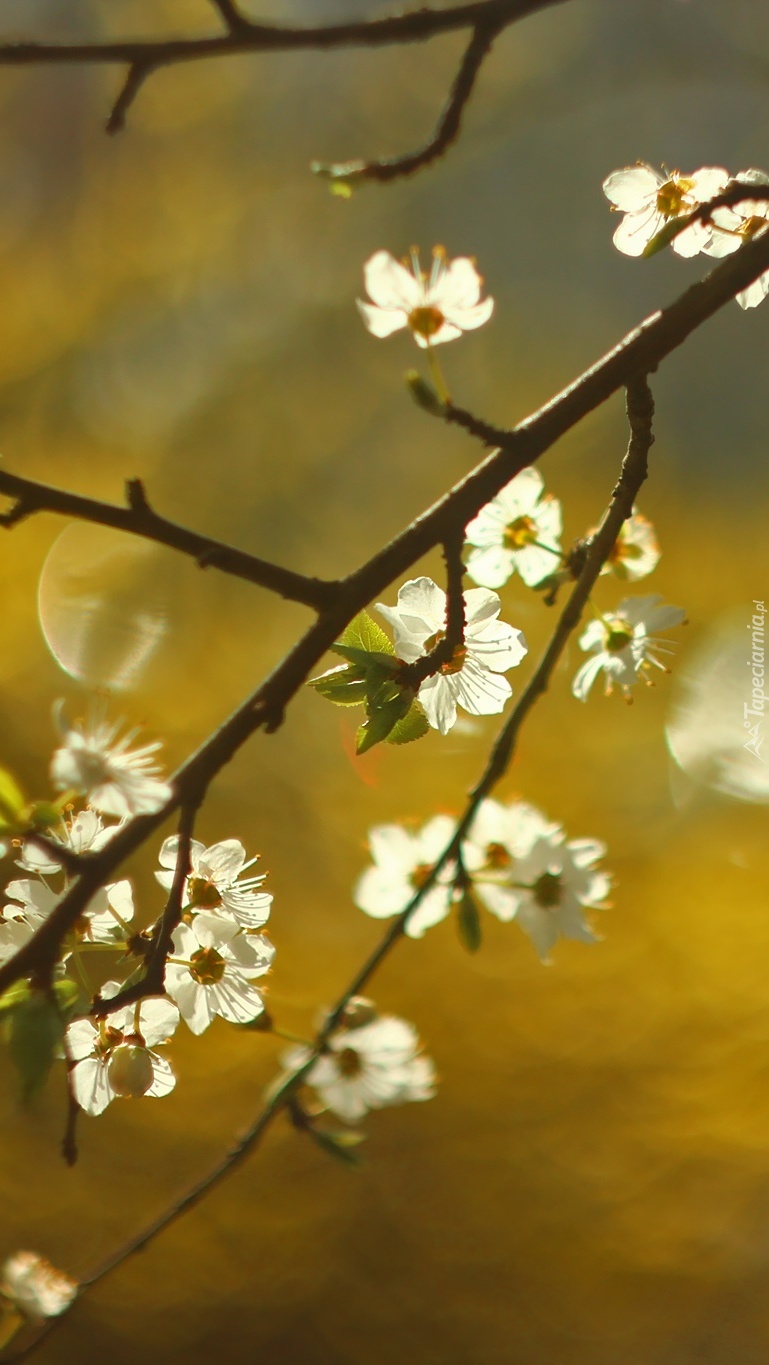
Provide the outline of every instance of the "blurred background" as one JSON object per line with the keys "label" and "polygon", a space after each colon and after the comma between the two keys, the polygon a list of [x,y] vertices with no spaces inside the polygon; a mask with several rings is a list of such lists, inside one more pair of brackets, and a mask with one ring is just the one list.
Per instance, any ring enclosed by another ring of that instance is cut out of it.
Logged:
{"label": "blurred background", "polygon": [[[187,1362],[464,1365],[763,1365],[769,1350],[769,1034],[766,787],[758,762],[739,757],[751,603],[766,598],[767,305],[747,314],[730,305],[654,378],[658,434],[640,510],[656,524],[664,555],[654,577],[638,587],[687,608],[672,675],[627,706],[596,691],[584,707],[569,694],[577,646],[529,722],[501,798],[526,797],[577,836],[604,839],[617,886],[596,947],[561,942],[545,969],[518,928],[485,918],[482,951],[470,958],[449,921],[399,948],[371,991],[381,1008],[415,1022],[443,1078],[436,1100],[371,1116],[363,1171],[350,1175],[279,1122],[253,1160],[184,1220],[87,1295],[37,1356],[43,1362]],[[125,477],[143,477],[154,506],[184,523],[300,570],[332,576],[352,569],[478,461],[478,447],[413,407],[401,378],[417,358],[407,335],[376,342],[356,315],[362,263],[377,248],[474,254],[498,305],[491,324],[441,353],[456,400],[502,425],[522,419],[708,267],[705,259],[631,261],[614,251],[602,179],[638,158],[673,168],[769,166],[769,12],[749,0],[574,0],[510,29],[484,68],[459,146],[427,174],[342,201],[308,173],[309,161],[394,154],[420,144],[432,127],[461,53],[461,36],[409,49],[231,59],[158,72],[142,91],[122,137],[101,132],[120,77],[111,69],[0,70],[0,447],[8,469],[118,501]],[[1,538],[3,762],[42,796],[54,738],[50,704],[62,695],[77,715],[97,685],[119,688],[113,708],[163,738],[169,768],[184,758],[279,659],[309,619],[305,610],[118,537],[40,517]],[[382,932],[349,899],[372,824],[458,810],[486,755],[494,721],[354,760],[354,719],[307,691],[274,737],[257,737],[219,778],[198,827],[203,840],[240,837],[269,873],[277,954],[269,1005],[281,1026],[305,1034]],[[65,1115],[61,1075],[26,1109],[0,1053],[2,1256],[26,1246],[83,1276],[209,1167],[252,1117],[282,1054],[279,1041],[216,1023],[201,1040],[181,1032],[172,1050],[180,1084],[162,1104],[119,1103],[81,1125],[81,1161],[69,1171],[58,1154]],[[215,15],[202,0],[2,0],[2,37],[77,40],[215,30]],[[563,500],[567,544],[601,516],[627,439],[618,397],[541,461],[547,488]],[[382,12],[369,0],[266,0],[259,17],[302,23]],[[524,631],[534,660],[552,628],[553,615],[515,580],[503,590],[504,617]],[[151,848],[130,867],[144,920],[160,907]],[[596,599],[611,610],[624,590],[604,578]],[[665,724],[690,771],[672,768]]]}

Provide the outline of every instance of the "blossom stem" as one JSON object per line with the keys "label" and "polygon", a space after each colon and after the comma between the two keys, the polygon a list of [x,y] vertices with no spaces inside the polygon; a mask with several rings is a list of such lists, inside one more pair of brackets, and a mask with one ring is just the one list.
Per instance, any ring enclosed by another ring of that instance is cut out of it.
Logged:
{"label": "blossom stem", "polygon": [[428,340],[426,347],[427,358],[431,373],[436,389],[441,400],[445,405],[449,405],[451,402],[449,391],[433,346]]}

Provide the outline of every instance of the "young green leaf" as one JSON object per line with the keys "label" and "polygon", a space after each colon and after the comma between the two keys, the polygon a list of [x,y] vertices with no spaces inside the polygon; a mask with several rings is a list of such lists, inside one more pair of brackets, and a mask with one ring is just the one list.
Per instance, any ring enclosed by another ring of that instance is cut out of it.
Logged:
{"label": "young green leaf", "polygon": [[367,719],[357,732],[356,753],[361,754],[366,752],[380,742],[388,738],[393,729],[403,718],[410,705],[411,691],[403,692],[377,706],[370,706]]}
{"label": "young green leaf", "polygon": [[392,655],[381,651],[368,651],[355,646],[346,645],[341,643],[335,643],[331,648],[333,652],[338,654],[356,666],[368,670],[375,670],[380,673],[393,676],[401,667],[401,662]]}
{"label": "young green leaf", "polygon": [[307,685],[313,687],[319,694],[335,704],[346,706],[360,705],[365,703],[368,689],[364,670],[355,665],[341,665],[313,679],[309,679]]}
{"label": "young green leaf", "polygon": [[27,804],[26,799],[11,773],[0,767],[0,829],[11,828],[17,824]]}
{"label": "young green leaf", "polygon": [[368,653],[382,653],[388,655],[394,655],[394,647],[386,633],[366,612],[362,611],[353,619],[343,632],[337,644],[358,649]]}
{"label": "young green leaf", "polygon": [[388,743],[399,745],[409,743],[422,737],[428,733],[430,728],[428,720],[421,703],[415,698],[406,714],[394,725],[386,738]]}
{"label": "young green leaf", "polygon": [[6,1024],[6,1035],[12,1061],[19,1075],[23,1097],[29,1099],[40,1090],[61,1047],[64,1031],[64,1022],[57,1006],[44,993],[36,991],[10,1011]]}

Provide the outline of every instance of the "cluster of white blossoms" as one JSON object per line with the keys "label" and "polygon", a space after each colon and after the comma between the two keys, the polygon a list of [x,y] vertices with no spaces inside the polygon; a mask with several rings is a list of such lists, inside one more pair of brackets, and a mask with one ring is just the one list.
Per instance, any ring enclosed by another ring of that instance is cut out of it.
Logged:
{"label": "cluster of white blossoms", "polygon": [[[503,674],[520,663],[528,650],[521,631],[497,619],[502,604],[496,593],[480,589],[471,589],[463,594],[465,619],[464,642],[454,650],[452,658],[420,684],[418,696],[430,726],[445,735],[455,725],[458,705],[473,715],[500,714],[513,690]],[[407,582],[399,591],[395,608],[377,603],[377,609],[392,628],[396,656],[408,665],[431,653],[445,636],[447,625],[447,595],[431,579],[424,577]]]}
{"label": "cluster of white blossoms", "polygon": [[[17,865],[34,876],[11,880],[5,887],[6,902],[0,915],[0,963],[5,961],[30,940],[34,933],[49,916],[69,887],[70,879],[51,849],[42,850],[28,838],[22,846]],[[96,890],[64,945],[63,958],[65,963],[77,946],[86,943],[116,948],[130,936],[134,909],[131,884],[126,878]],[[97,811],[86,809],[76,815],[70,814],[56,827],[49,832],[49,843],[76,854],[99,850],[114,834],[120,825],[105,825]]]}
{"label": "cluster of white blossoms", "polygon": [[[602,187],[614,210],[624,215],[612,238],[619,251],[631,256],[643,256],[654,239],[667,225],[684,218],[735,184],[769,188],[769,175],[753,167],[732,177],[725,169],[718,167],[701,168],[689,175],[657,169],[643,163],[611,173]],[[692,221],[673,237],[671,247],[681,256],[690,257],[702,252],[716,258],[726,256],[767,229],[769,217],[769,197],[753,199],[748,198],[732,206],[715,207],[706,219]],[[769,294],[769,271],[735,297],[743,309],[757,306]]]}
{"label": "cluster of white blossoms", "polygon": [[0,1300],[6,1312],[15,1312],[30,1320],[37,1320],[47,1317],[58,1316],[67,1310],[76,1296],[78,1288],[76,1282],[63,1272],[57,1269],[38,1253],[22,1250],[7,1258],[0,1269]]}
{"label": "cluster of white blossoms", "polygon": [[[322,1106],[349,1124],[358,1123],[368,1111],[398,1104],[430,1099],[435,1095],[436,1074],[432,1061],[423,1054],[417,1032],[410,1023],[394,1016],[379,1015],[371,1002],[360,997],[353,997],[345,1012],[344,1023],[330,1035],[323,1051],[307,1072],[304,1081],[316,1091]],[[281,1060],[288,1073],[299,1071],[313,1056],[308,1047],[298,1046],[288,1051]]]}
{"label": "cluster of white blossoms", "polygon": [[[136,929],[132,884],[125,878],[97,889],[64,940],[53,983],[67,1018],[62,1044],[74,1097],[87,1114],[98,1115],[117,1097],[164,1096],[174,1088],[176,1076],[159,1050],[172,1037],[181,1016],[195,1034],[203,1032],[218,1014],[232,1023],[248,1024],[264,1012],[264,999],[254,983],[269,971],[275,949],[261,931],[269,916],[273,896],[263,891],[264,875],[248,875],[254,864],[238,839],[230,839],[208,846],[191,840],[189,872],[182,887],[180,917],[166,966],[165,995],[145,998],[95,1018],[85,1013],[97,988],[87,971],[95,953],[123,951],[128,981],[140,974],[152,931]],[[72,884],[72,856],[99,852],[133,815],[162,809],[172,793],[150,758],[157,745],[131,750],[132,734],[117,740],[118,728],[100,716],[95,722],[63,728],[64,743],[54,756],[51,773],[54,784],[67,791],[59,818],[48,823],[43,843],[33,835],[21,840],[17,864],[27,875],[7,883],[0,921],[0,964],[14,956],[47,920]],[[175,835],[162,843],[156,879],[167,892],[173,884],[180,844]],[[112,980],[98,988],[102,1001],[118,996],[126,982]],[[71,803],[77,792],[91,803],[75,813]]]}
{"label": "cluster of white blossoms", "polygon": [[352,892],[355,903],[370,916],[382,918],[400,914],[431,877],[435,879],[406,924],[405,932],[414,939],[448,916],[468,884],[491,913],[504,922],[515,920],[531,940],[544,961],[559,937],[591,942],[596,937],[584,917],[584,909],[604,909],[610,886],[609,876],[594,866],[605,854],[604,844],[590,839],[568,840],[562,827],[549,821],[531,805],[518,800],[507,806],[488,798],[480,803],[467,835],[462,839],[458,859],[448,860],[435,876],[433,868],[456,832],[456,824],[449,816],[436,816],[413,834],[397,824],[376,827],[368,834],[373,865],[364,871]]}

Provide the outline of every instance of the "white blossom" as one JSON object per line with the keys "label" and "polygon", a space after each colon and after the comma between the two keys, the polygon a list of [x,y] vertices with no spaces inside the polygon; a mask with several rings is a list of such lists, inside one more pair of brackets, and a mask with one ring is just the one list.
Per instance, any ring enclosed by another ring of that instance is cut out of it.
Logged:
{"label": "white blossom", "polygon": [[37,1253],[29,1251],[18,1251],[7,1259],[0,1270],[0,1294],[8,1300],[11,1305],[27,1317],[33,1319],[57,1316],[65,1312],[76,1296],[78,1287],[76,1282]]}
{"label": "white blossom", "polygon": [[[133,896],[130,880],[124,879],[119,882],[98,888],[84,909],[74,931],[77,937],[101,943],[122,940],[124,927],[134,916]],[[22,920],[33,932],[47,919],[66,892],[55,892],[42,880],[18,879],[9,883],[4,891],[9,901],[4,905],[0,928],[3,920]]]}
{"label": "white blossom", "polygon": [[515,920],[529,937],[544,961],[559,936],[591,943],[597,938],[583,917],[583,907],[603,908],[611,885],[609,876],[593,866],[605,853],[605,846],[597,840],[583,839],[567,841],[562,827],[548,822],[535,808],[518,801],[506,807],[489,799],[480,805],[462,853],[471,874],[474,888],[486,907],[502,921]]}
{"label": "white blossom", "polygon": [[[435,1092],[436,1075],[432,1061],[421,1053],[418,1035],[411,1024],[395,1016],[379,1016],[361,1026],[336,1030],[328,1040],[324,1054],[319,1057],[305,1078],[305,1083],[313,1087],[325,1107],[350,1125],[359,1122],[368,1111],[396,1104],[431,1099]],[[309,1048],[299,1046],[284,1055],[283,1064],[291,1072],[298,1070],[311,1056]]]}
{"label": "white blossom", "polygon": [[[465,616],[464,644],[455,650],[452,659],[442,665],[439,671],[421,682],[418,695],[430,725],[445,735],[454,726],[458,704],[474,716],[500,713],[513,690],[502,674],[519,663],[527,651],[522,632],[496,619],[502,606],[496,593],[478,588],[464,592]],[[447,595],[429,578],[423,577],[406,583],[399,591],[397,605],[393,608],[377,602],[377,609],[393,629],[396,655],[406,663],[411,663],[431,652],[446,634]]]}
{"label": "white blossom", "polygon": [[140,814],[151,814],[162,808],[172,794],[172,786],[158,778],[160,769],[151,756],[161,747],[159,740],[133,750],[129,748],[138,732],[135,728],[120,736],[121,722],[109,723],[95,710],[87,721],[68,724],[59,705],[56,716],[64,744],[54,754],[51,766],[51,779],[57,790],[72,790],[85,795],[90,805],[97,811],[123,819]]}
{"label": "white blossom", "polygon": [[660,560],[660,551],[652,523],[636,511],[623,523],[620,532],[607,560],[600,570],[602,574],[612,573],[617,577],[626,581],[636,581],[652,572]]}
{"label": "white blossom", "polygon": [[[712,215],[714,230],[711,240],[704,249],[710,255],[720,257],[730,254],[743,244],[764,233],[767,229],[769,217],[769,199],[744,201],[735,205],[714,209]],[[735,297],[743,309],[755,307],[769,294],[769,271],[765,273]],[[734,181],[766,187],[769,183],[769,176],[761,170],[753,168],[737,173]]]}
{"label": "white blossom", "polygon": [[500,491],[467,526],[465,536],[471,550],[467,560],[467,573],[476,583],[488,588],[500,588],[516,570],[526,585],[533,586],[553,572],[561,558],[559,540],[562,528],[560,503],[549,495],[543,496],[543,480],[536,468],[530,467],[523,470]]}
{"label": "white blossom", "polygon": [[[659,171],[643,162],[612,173],[604,182],[603,189],[613,208],[623,213],[623,217],[613,236],[615,246],[623,253],[632,256],[640,256],[654,236],[670,221],[689,213],[724,189],[730,178],[726,169],[715,167],[701,168],[687,177],[677,172]],[[683,257],[689,257],[709,248],[713,238],[713,227],[696,221],[678,234],[672,241],[673,250]]]}
{"label": "white blossom", "polygon": [[669,629],[685,621],[684,609],[668,605],[661,606],[662,598],[658,595],[623,600],[614,613],[606,614],[589,623],[579,640],[580,647],[586,652],[593,651],[592,657],[578,670],[572,685],[573,695],[585,702],[593,682],[602,670],[606,675],[605,694],[610,695],[615,685],[620,688],[627,700],[631,700],[630,691],[640,678],[650,684],[650,665],[666,672],[670,671],[657,655],[673,653],[667,641],[656,639],[652,632]]}
{"label": "white blossom", "polygon": [[[419,831],[411,832],[396,824],[376,826],[369,831],[369,842],[373,863],[359,878],[353,892],[353,899],[356,905],[374,918],[386,918],[402,912],[417,890],[423,885],[427,875],[452,838],[457,825],[449,816],[438,815],[430,819]],[[405,932],[413,938],[421,937],[426,929],[446,918],[450,908],[455,865],[451,862],[440,873],[436,884],[425,895],[408,922]]]}
{"label": "white blossom", "polygon": [[[72,1065],[70,1080],[75,1097],[82,1108],[90,1115],[100,1115],[115,1097],[165,1097],[174,1087],[177,1081],[169,1062],[154,1049],[167,1042],[177,1027],[179,1016],[177,1006],[164,997],[147,997],[136,1004],[123,1007],[96,1023],[88,1018],[79,1019],[69,1025],[66,1034],[66,1051]],[[118,982],[107,982],[102,989],[102,996],[110,998],[121,988]]]}
{"label": "white blossom", "polygon": [[230,916],[203,911],[195,916],[191,925],[180,924],[173,934],[173,950],[166,969],[166,988],[193,1033],[201,1034],[217,1014],[234,1023],[248,1023],[264,1011],[264,1000],[252,981],[269,971],[275,948],[264,936],[244,933]]}
{"label": "white blossom", "polygon": [[[268,919],[273,896],[259,890],[265,879],[264,875],[242,878],[242,873],[259,861],[256,857],[247,861],[244,846],[237,839],[228,839],[207,847],[201,842],[192,840],[190,850],[191,872],[185,883],[182,902],[194,910],[220,911],[233,917],[239,925],[249,928],[261,927]],[[179,843],[178,836],[172,836],[164,842],[159,855],[162,871],[155,874],[158,881],[164,888],[170,889],[174,877]]]}
{"label": "white blossom", "polygon": [[[121,828],[121,824],[105,825],[97,811],[87,808],[63,821],[59,826],[46,831],[50,844],[59,844],[68,851],[77,855],[101,850]],[[18,865],[41,876],[52,875],[62,870],[63,864],[57,860],[52,849],[44,849],[28,838],[22,846],[21,855],[17,861]]]}
{"label": "white blossom", "polygon": [[371,302],[358,300],[358,306],[369,332],[378,337],[385,337],[402,328],[409,328],[420,347],[435,345],[457,338],[465,331],[478,328],[489,319],[493,310],[493,298],[481,299],[482,279],[469,257],[459,257],[448,263],[444,248],[436,247],[433,252],[433,264],[429,279],[421,270],[418,253],[412,250],[410,269],[400,263],[386,250],[377,251],[364,265],[364,282]]}

